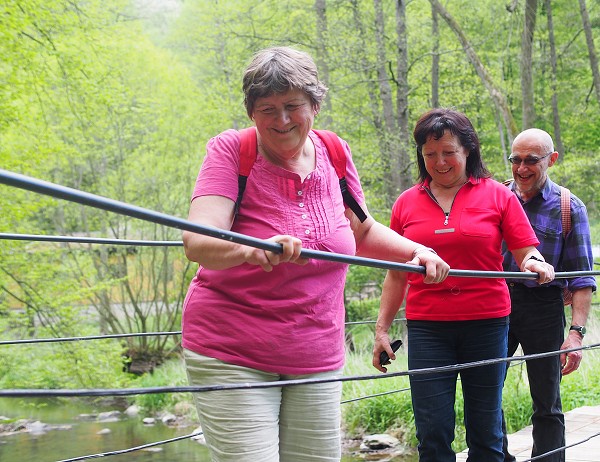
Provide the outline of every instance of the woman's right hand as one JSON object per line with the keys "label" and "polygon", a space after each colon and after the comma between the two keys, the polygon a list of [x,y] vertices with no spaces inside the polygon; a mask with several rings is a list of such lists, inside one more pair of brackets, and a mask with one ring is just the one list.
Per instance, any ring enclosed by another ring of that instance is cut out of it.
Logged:
{"label": "woman's right hand", "polygon": [[302,243],[300,239],[289,235],[277,235],[267,239],[267,241],[277,243],[282,245],[282,253],[278,253],[252,247],[246,247],[247,250],[245,260],[249,264],[261,266],[265,272],[271,272],[273,268],[281,263],[292,263],[302,265],[308,264],[308,258],[299,257],[302,249]]}
{"label": "woman's right hand", "polygon": [[372,365],[377,369],[382,372],[387,372],[387,368],[380,364],[380,354],[385,350],[388,354],[390,359],[395,360],[395,354],[392,350],[389,337],[387,332],[381,332],[376,334],[375,339],[373,350]]}

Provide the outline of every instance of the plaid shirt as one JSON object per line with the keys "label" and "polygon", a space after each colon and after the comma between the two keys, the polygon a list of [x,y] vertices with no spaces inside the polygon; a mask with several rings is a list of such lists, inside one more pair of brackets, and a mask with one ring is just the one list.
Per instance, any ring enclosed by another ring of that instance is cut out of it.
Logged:
{"label": "plaid shirt", "polygon": [[[570,195],[570,204],[572,227],[565,239],[562,230],[560,194],[560,187],[554,183],[548,178],[541,192],[525,203],[518,197],[540,242],[537,248],[548,263],[552,264],[557,272],[593,271],[593,257],[589,225],[586,208],[582,201],[574,195]],[[564,287],[567,283],[571,291],[591,286],[596,291],[595,277],[590,276],[567,279],[556,279],[548,285]],[[503,246],[504,261],[503,266],[505,271],[515,272],[520,270],[510,252]],[[537,283],[530,279],[509,279],[531,287],[538,287]],[[509,188],[514,192],[514,182],[510,182]]]}

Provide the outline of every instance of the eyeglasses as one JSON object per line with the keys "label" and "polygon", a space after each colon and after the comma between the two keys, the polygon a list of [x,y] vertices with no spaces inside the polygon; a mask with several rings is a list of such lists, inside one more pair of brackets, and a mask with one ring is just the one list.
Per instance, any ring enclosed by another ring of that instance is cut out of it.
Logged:
{"label": "eyeglasses", "polygon": [[551,152],[541,157],[532,156],[528,156],[523,159],[519,157],[515,156],[509,156],[508,159],[509,162],[515,165],[519,165],[522,163],[526,164],[524,165],[532,166],[538,164],[541,160],[551,155],[553,153]]}

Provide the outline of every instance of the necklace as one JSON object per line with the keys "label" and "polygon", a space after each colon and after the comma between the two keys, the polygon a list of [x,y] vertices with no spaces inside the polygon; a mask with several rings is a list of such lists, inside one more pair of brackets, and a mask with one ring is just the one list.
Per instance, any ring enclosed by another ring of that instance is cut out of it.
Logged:
{"label": "necklace", "polygon": [[[439,205],[443,212],[445,217],[444,222],[444,226],[448,226],[450,215],[452,208],[454,202],[457,195],[460,190],[468,181],[467,179],[465,182],[458,186],[458,187],[454,193],[451,198],[444,198],[441,203],[430,188],[425,188],[425,189],[432,199]],[[440,191],[444,191],[442,188]]]}

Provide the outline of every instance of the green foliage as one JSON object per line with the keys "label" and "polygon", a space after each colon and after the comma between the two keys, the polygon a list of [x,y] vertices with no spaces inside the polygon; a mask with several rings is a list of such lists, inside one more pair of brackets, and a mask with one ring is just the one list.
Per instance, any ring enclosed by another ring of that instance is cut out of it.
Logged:
{"label": "green foliage", "polygon": [[[62,344],[40,345],[21,345],[11,348],[5,346],[3,353],[0,357],[0,387],[6,389],[17,388],[50,389],[67,388],[72,389],[95,388],[125,388],[130,386],[131,380],[129,376],[123,373],[123,366],[122,347],[114,340],[89,342],[74,342]],[[84,331],[79,335],[86,335]]]}
{"label": "green foliage", "polygon": [[[132,385],[136,387],[144,387],[183,386],[187,385],[187,378],[184,363],[181,358],[176,358],[168,361],[152,372],[145,374],[137,379]],[[180,403],[185,403],[192,404],[192,395],[188,393],[155,393],[138,395],[134,398],[133,402],[142,408],[145,414],[155,414],[157,411],[172,410]]]}
{"label": "green foliage", "polygon": [[377,318],[379,307],[379,298],[369,298],[362,300],[352,300],[346,304],[346,321],[351,322],[373,320]]}
{"label": "green foliage", "polygon": [[[408,377],[385,378],[383,374],[381,379],[365,381],[344,382],[343,400],[351,400],[393,391],[394,393],[351,402],[342,405],[345,429],[349,436],[358,436],[364,433],[381,433],[390,430],[403,440],[414,442],[414,422],[408,382]],[[365,351],[348,354],[344,375],[363,375],[376,373],[375,369],[366,367],[370,364],[370,358]],[[398,359],[394,363],[389,370],[395,372],[406,368],[406,361],[398,355]]]}
{"label": "green foliage", "polygon": [[[570,155],[561,163],[553,167],[549,172],[554,181],[568,188],[586,204],[589,216],[591,221],[600,219],[600,197],[597,186],[597,180],[600,176],[600,154],[596,151],[588,152],[575,152]],[[599,242],[597,239],[592,242]]]}
{"label": "green foliage", "polygon": [[[357,265],[351,265],[347,274],[345,289],[345,294],[347,299],[357,299],[361,301],[365,299],[369,299],[380,294],[386,271],[381,269]],[[355,307],[347,306],[347,312],[352,312]]]}

